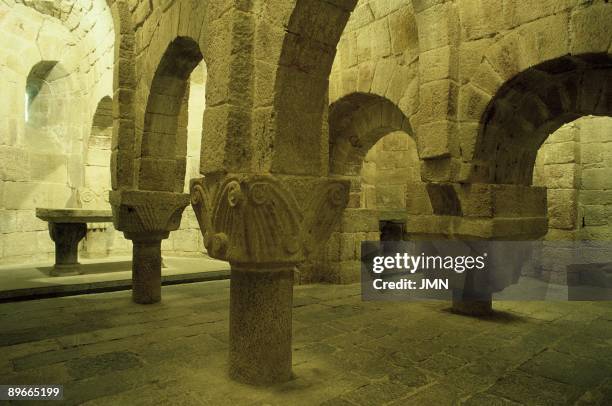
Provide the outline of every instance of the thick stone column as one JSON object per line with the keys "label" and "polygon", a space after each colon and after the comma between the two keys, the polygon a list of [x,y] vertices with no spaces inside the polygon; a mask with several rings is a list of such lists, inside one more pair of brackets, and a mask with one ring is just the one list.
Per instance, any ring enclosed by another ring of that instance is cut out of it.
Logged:
{"label": "thick stone column", "polygon": [[64,275],[75,275],[80,273],[80,268],[78,260],[78,243],[85,237],[87,230],[87,226],[83,223],[59,223],[49,222],[49,233],[51,238],[55,243],[55,264],[51,274],[55,276]]}
{"label": "thick stone column", "polygon": [[273,384],[286,381],[291,378],[292,353],[291,347],[292,329],[293,266],[273,269],[261,269],[232,265],[230,294],[229,373],[232,378],[240,382],[257,385]]}
{"label": "thick stone column", "polygon": [[230,293],[229,374],[233,380],[254,385],[270,385],[287,381],[291,378],[292,300],[293,295],[294,269],[304,261],[306,256],[317,251],[328,239],[348,201],[349,184],[345,181],[325,178],[284,177],[280,179],[271,175],[234,174],[221,179],[212,175],[190,181],[192,205],[200,226],[205,246],[212,257],[228,261],[232,264]]}

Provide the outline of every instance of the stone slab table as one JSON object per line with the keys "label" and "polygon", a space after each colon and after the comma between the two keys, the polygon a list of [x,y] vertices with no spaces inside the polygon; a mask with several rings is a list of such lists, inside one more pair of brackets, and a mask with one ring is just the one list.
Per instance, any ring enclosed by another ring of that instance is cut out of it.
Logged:
{"label": "stone slab table", "polygon": [[78,260],[78,245],[82,238],[85,237],[87,230],[87,223],[104,222],[112,222],[112,210],[92,210],[76,208],[56,209],[36,208],[36,216],[41,219],[48,222],[50,238],[55,242],[55,263],[51,274],[55,276],[66,275],[74,275],[80,273],[80,268]]}

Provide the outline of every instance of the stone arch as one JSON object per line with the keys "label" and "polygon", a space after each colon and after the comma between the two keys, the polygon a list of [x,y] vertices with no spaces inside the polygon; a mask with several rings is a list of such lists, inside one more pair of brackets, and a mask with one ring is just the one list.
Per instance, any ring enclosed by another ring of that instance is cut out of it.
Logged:
{"label": "stone arch", "polygon": [[538,19],[515,26],[481,50],[475,49],[478,62],[464,68],[466,83],[460,87],[457,102],[457,119],[459,126],[458,149],[453,155],[458,155],[466,165],[460,169],[454,179],[469,182],[489,182],[494,178],[486,162],[479,162],[480,153],[483,118],[490,105],[505,85],[521,74],[538,66],[544,67],[557,61],[562,64],[568,56],[579,60],[581,55],[609,54],[610,41],[607,27],[612,16],[612,5],[602,2],[585,7],[569,3],[565,5],[555,14],[543,15]]}
{"label": "stone arch", "polygon": [[474,157],[482,174],[487,177],[489,182],[526,185],[531,185],[535,158],[539,148],[549,135],[563,125],[586,115],[604,116],[612,114],[612,59],[609,54],[585,54],[578,56],[565,56],[544,62],[525,70],[502,86],[488,105],[481,119]]}
{"label": "stone arch", "polygon": [[350,15],[356,4],[356,0],[336,2],[297,0],[286,28],[274,83],[274,109],[273,124],[275,131],[274,138],[269,141],[272,152],[271,161],[266,164],[268,171],[291,174],[320,174],[324,152],[324,147],[322,139],[324,116],[328,101],[329,76],[336,52],[338,42]]}
{"label": "stone arch", "polygon": [[140,152],[138,180],[138,189],[143,190],[154,190],[181,193],[184,188],[187,140],[187,104],[189,92],[189,77],[192,71],[203,59],[199,46],[193,39],[186,37],[178,37],[169,44],[156,69],[146,107]]}
{"label": "stone arch", "polygon": [[378,95],[363,93],[352,93],[331,104],[329,112],[330,146],[329,162],[330,174],[335,175],[358,175],[363,161],[367,153],[383,136],[396,131],[402,131],[411,136],[413,132],[408,119],[396,105],[387,99]]}
{"label": "stone arch", "polygon": [[[395,224],[406,223],[407,217],[412,214],[413,204],[409,208],[403,198],[407,197],[408,177],[403,185],[399,182],[386,186],[402,194],[402,203],[392,208],[387,207],[380,209],[375,205],[369,205],[365,202],[367,194],[363,182],[366,177],[364,172],[366,156],[377,143],[381,143],[385,137],[400,135],[414,140],[413,132],[408,119],[396,104],[384,97],[369,93],[352,93],[332,103],[329,109],[329,160],[330,176],[343,178],[350,181],[350,193],[348,205],[342,214],[341,221],[333,231],[326,246],[309,258],[300,275],[304,280],[321,281],[335,283],[351,283],[359,280],[359,250],[360,242],[366,240],[378,240],[380,232],[380,221],[384,219]],[[426,194],[423,184],[414,184],[410,188],[410,195],[421,196]],[[412,152],[416,153],[416,143],[413,142]],[[419,214],[426,214],[419,208]]]}

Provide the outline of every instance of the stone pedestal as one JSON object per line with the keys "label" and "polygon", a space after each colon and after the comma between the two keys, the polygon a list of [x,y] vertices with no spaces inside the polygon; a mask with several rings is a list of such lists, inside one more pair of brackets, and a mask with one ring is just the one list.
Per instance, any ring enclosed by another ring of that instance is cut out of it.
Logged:
{"label": "stone pedestal", "polygon": [[36,216],[42,220],[47,221],[49,225],[49,233],[51,238],[55,243],[55,264],[51,274],[55,276],[66,275],[74,275],[80,273],[80,269],[78,261],[78,244],[85,236],[87,232],[87,223],[107,222],[112,220],[111,212],[106,210],[92,210],[76,208],[55,209],[43,208],[36,208]]}
{"label": "stone pedestal", "polygon": [[292,354],[291,349],[292,325],[293,267],[288,267],[273,269],[250,269],[232,265],[230,296],[230,324],[229,373],[231,378],[240,382],[257,385],[264,385],[284,382],[291,378]]}
{"label": "stone pedestal", "polygon": [[52,271],[52,275],[58,276],[63,275],[75,275],[80,273],[80,269],[78,259],[78,244],[85,236],[87,232],[87,226],[83,223],[57,223],[49,222],[49,233],[51,238],[55,243],[55,264]]}

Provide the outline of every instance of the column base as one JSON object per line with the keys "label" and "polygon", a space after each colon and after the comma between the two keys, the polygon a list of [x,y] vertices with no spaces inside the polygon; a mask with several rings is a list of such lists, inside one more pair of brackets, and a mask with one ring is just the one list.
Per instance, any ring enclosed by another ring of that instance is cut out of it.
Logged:
{"label": "column base", "polygon": [[75,264],[69,264],[63,265],[59,264],[55,264],[52,269],[50,273],[51,276],[72,276],[81,274],[81,267],[79,263]]}
{"label": "column base", "polygon": [[482,317],[491,316],[493,313],[492,305],[492,301],[473,301],[457,300],[453,300],[452,307],[452,312],[458,314],[471,316],[478,317]]}
{"label": "column base", "polygon": [[292,379],[292,351],[291,347],[292,333],[292,307],[294,274],[292,266],[273,270],[249,269],[232,266],[230,292],[230,325],[229,374],[232,379],[240,382],[255,385],[270,385],[284,382]]}
{"label": "column base", "polygon": [[453,313],[477,317],[485,317],[493,314],[492,303],[492,293],[484,293],[478,294],[467,291],[456,290],[453,291],[452,310]]}

